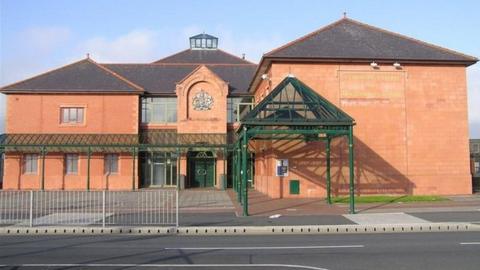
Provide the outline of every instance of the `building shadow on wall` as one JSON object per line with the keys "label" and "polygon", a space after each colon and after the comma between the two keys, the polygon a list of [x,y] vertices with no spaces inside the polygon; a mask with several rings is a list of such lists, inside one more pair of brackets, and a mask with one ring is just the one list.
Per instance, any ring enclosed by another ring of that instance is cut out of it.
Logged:
{"label": "building shadow on wall", "polygon": [[[413,183],[409,178],[363,142],[359,139],[355,137],[354,144],[355,158],[355,191],[356,195],[380,194],[411,194],[414,187]],[[272,151],[266,155],[273,154],[274,157],[281,158],[288,158],[291,173],[304,178],[309,179],[312,184],[326,189],[326,142],[313,142],[305,143],[301,141],[277,141],[272,144]],[[332,140],[331,149],[331,190],[333,196],[339,196],[348,195],[349,189],[349,172],[348,149],[347,138],[337,138]],[[295,178],[289,177],[284,177],[283,181]],[[281,196],[283,197],[285,191],[281,188]],[[406,158],[405,161],[398,162],[405,166]]]}

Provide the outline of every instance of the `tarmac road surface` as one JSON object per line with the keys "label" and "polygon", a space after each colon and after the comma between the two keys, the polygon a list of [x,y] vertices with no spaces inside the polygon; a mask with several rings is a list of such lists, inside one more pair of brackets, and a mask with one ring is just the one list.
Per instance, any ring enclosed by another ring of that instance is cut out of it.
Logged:
{"label": "tarmac road surface", "polygon": [[0,236],[0,265],[1,269],[190,269],[352,269],[480,269],[480,233],[474,232],[456,233],[421,233],[342,235],[234,236],[227,237],[219,236],[206,237],[117,235],[107,236]]}

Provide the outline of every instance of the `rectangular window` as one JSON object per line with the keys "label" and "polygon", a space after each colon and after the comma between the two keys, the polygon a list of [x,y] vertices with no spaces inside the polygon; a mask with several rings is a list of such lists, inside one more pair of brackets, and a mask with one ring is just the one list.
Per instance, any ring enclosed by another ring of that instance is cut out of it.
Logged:
{"label": "rectangular window", "polygon": [[475,163],[474,161],[474,175],[480,175],[480,161],[476,161]]}
{"label": "rectangular window", "polygon": [[84,122],[84,108],[80,107],[62,107],[61,110],[61,123],[64,124],[80,124]]}
{"label": "rectangular window", "polygon": [[211,39],[207,39],[206,41],[207,43],[206,44],[207,48],[212,48],[212,40]]}
{"label": "rectangular window", "polygon": [[28,174],[35,174],[37,173],[38,165],[38,155],[36,154],[26,154],[24,155],[23,166],[23,173]]}
{"label": "rectangular window", "polygon": [[253,101],[253,97],[231,97],[227,98],[227,123],[234,123],[239,121],[239,115],[241,119],[241,117],[248,112],[251,106],[249,106]]}
{"label": "rectangular window", "polygon": [[106,154],[104,160],[104,168],[105,174],[114,174],[119,172],[118,167],[119,155],[117,154]]}
{"label": "rectangular window", "polygon": [[177,120],[177,98],[164,97],[162,98],[142,98],[142,123],[151,123],[155,124],[170,123],[175,123]]}
{"label": "rectangular window", "polygon": [[476,143],[474,143],[473,146],[473,153],[480,153],[480,144]]}
{"label": "rectangular window", "polygon": [[148,98],[143,98],[142,101],[142,106],[141,115],[142,123],[149,123],[151,121],[149,115],[150,117],[150,108],[148,100]]}
{"label": "rectangular window", "polygon": [[66,154],[65,157],[65,173],[68,174],[78,174],[78,165],[79,155],[77,154]]}

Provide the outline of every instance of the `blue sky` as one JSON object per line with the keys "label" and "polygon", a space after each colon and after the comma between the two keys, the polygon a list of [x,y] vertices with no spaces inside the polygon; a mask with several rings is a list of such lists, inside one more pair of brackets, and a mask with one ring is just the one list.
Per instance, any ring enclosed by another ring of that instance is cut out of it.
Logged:
{"label": "blue sky", "polygon": [[[102,62],[149,62],[186,48],[188,37],[204,31],[219,37],[221,48],[238,55],[245,53],[248,60],[257,62],[263,53],[339,19],[344,11],[353,19],[478,57],[480,56],[480,21],[478,17],[480,1],[316,1],[298,0],[228,1],[190,0],[164,1],[84,0],[80,1],[0,0],[0,85],[11,83],[82,58],[89,52],[93,59]],[[480,139],[480,63],[468,69],[470,135]],[[0,94],[0,132],[3,132],[4,97]]]}

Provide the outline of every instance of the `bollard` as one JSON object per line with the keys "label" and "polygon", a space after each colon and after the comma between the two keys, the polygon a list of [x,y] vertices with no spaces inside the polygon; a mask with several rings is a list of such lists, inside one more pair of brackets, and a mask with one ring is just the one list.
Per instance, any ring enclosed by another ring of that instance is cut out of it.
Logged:
{"label": "bollard", "polygon": [[177,188],[176,193],[176,226],[178,229],[179,225],[179,192]]}
{"label": "bollard", "polygon": [[104,189],[102,192],[102,227],[105,228],[106,216],[106,192]]}
{"label": "bollard", "polygon": [[30,227],[33,227],[33,203],[34,195],[33,190],[30,190],[30,197],[29,214],[29,223]]}

